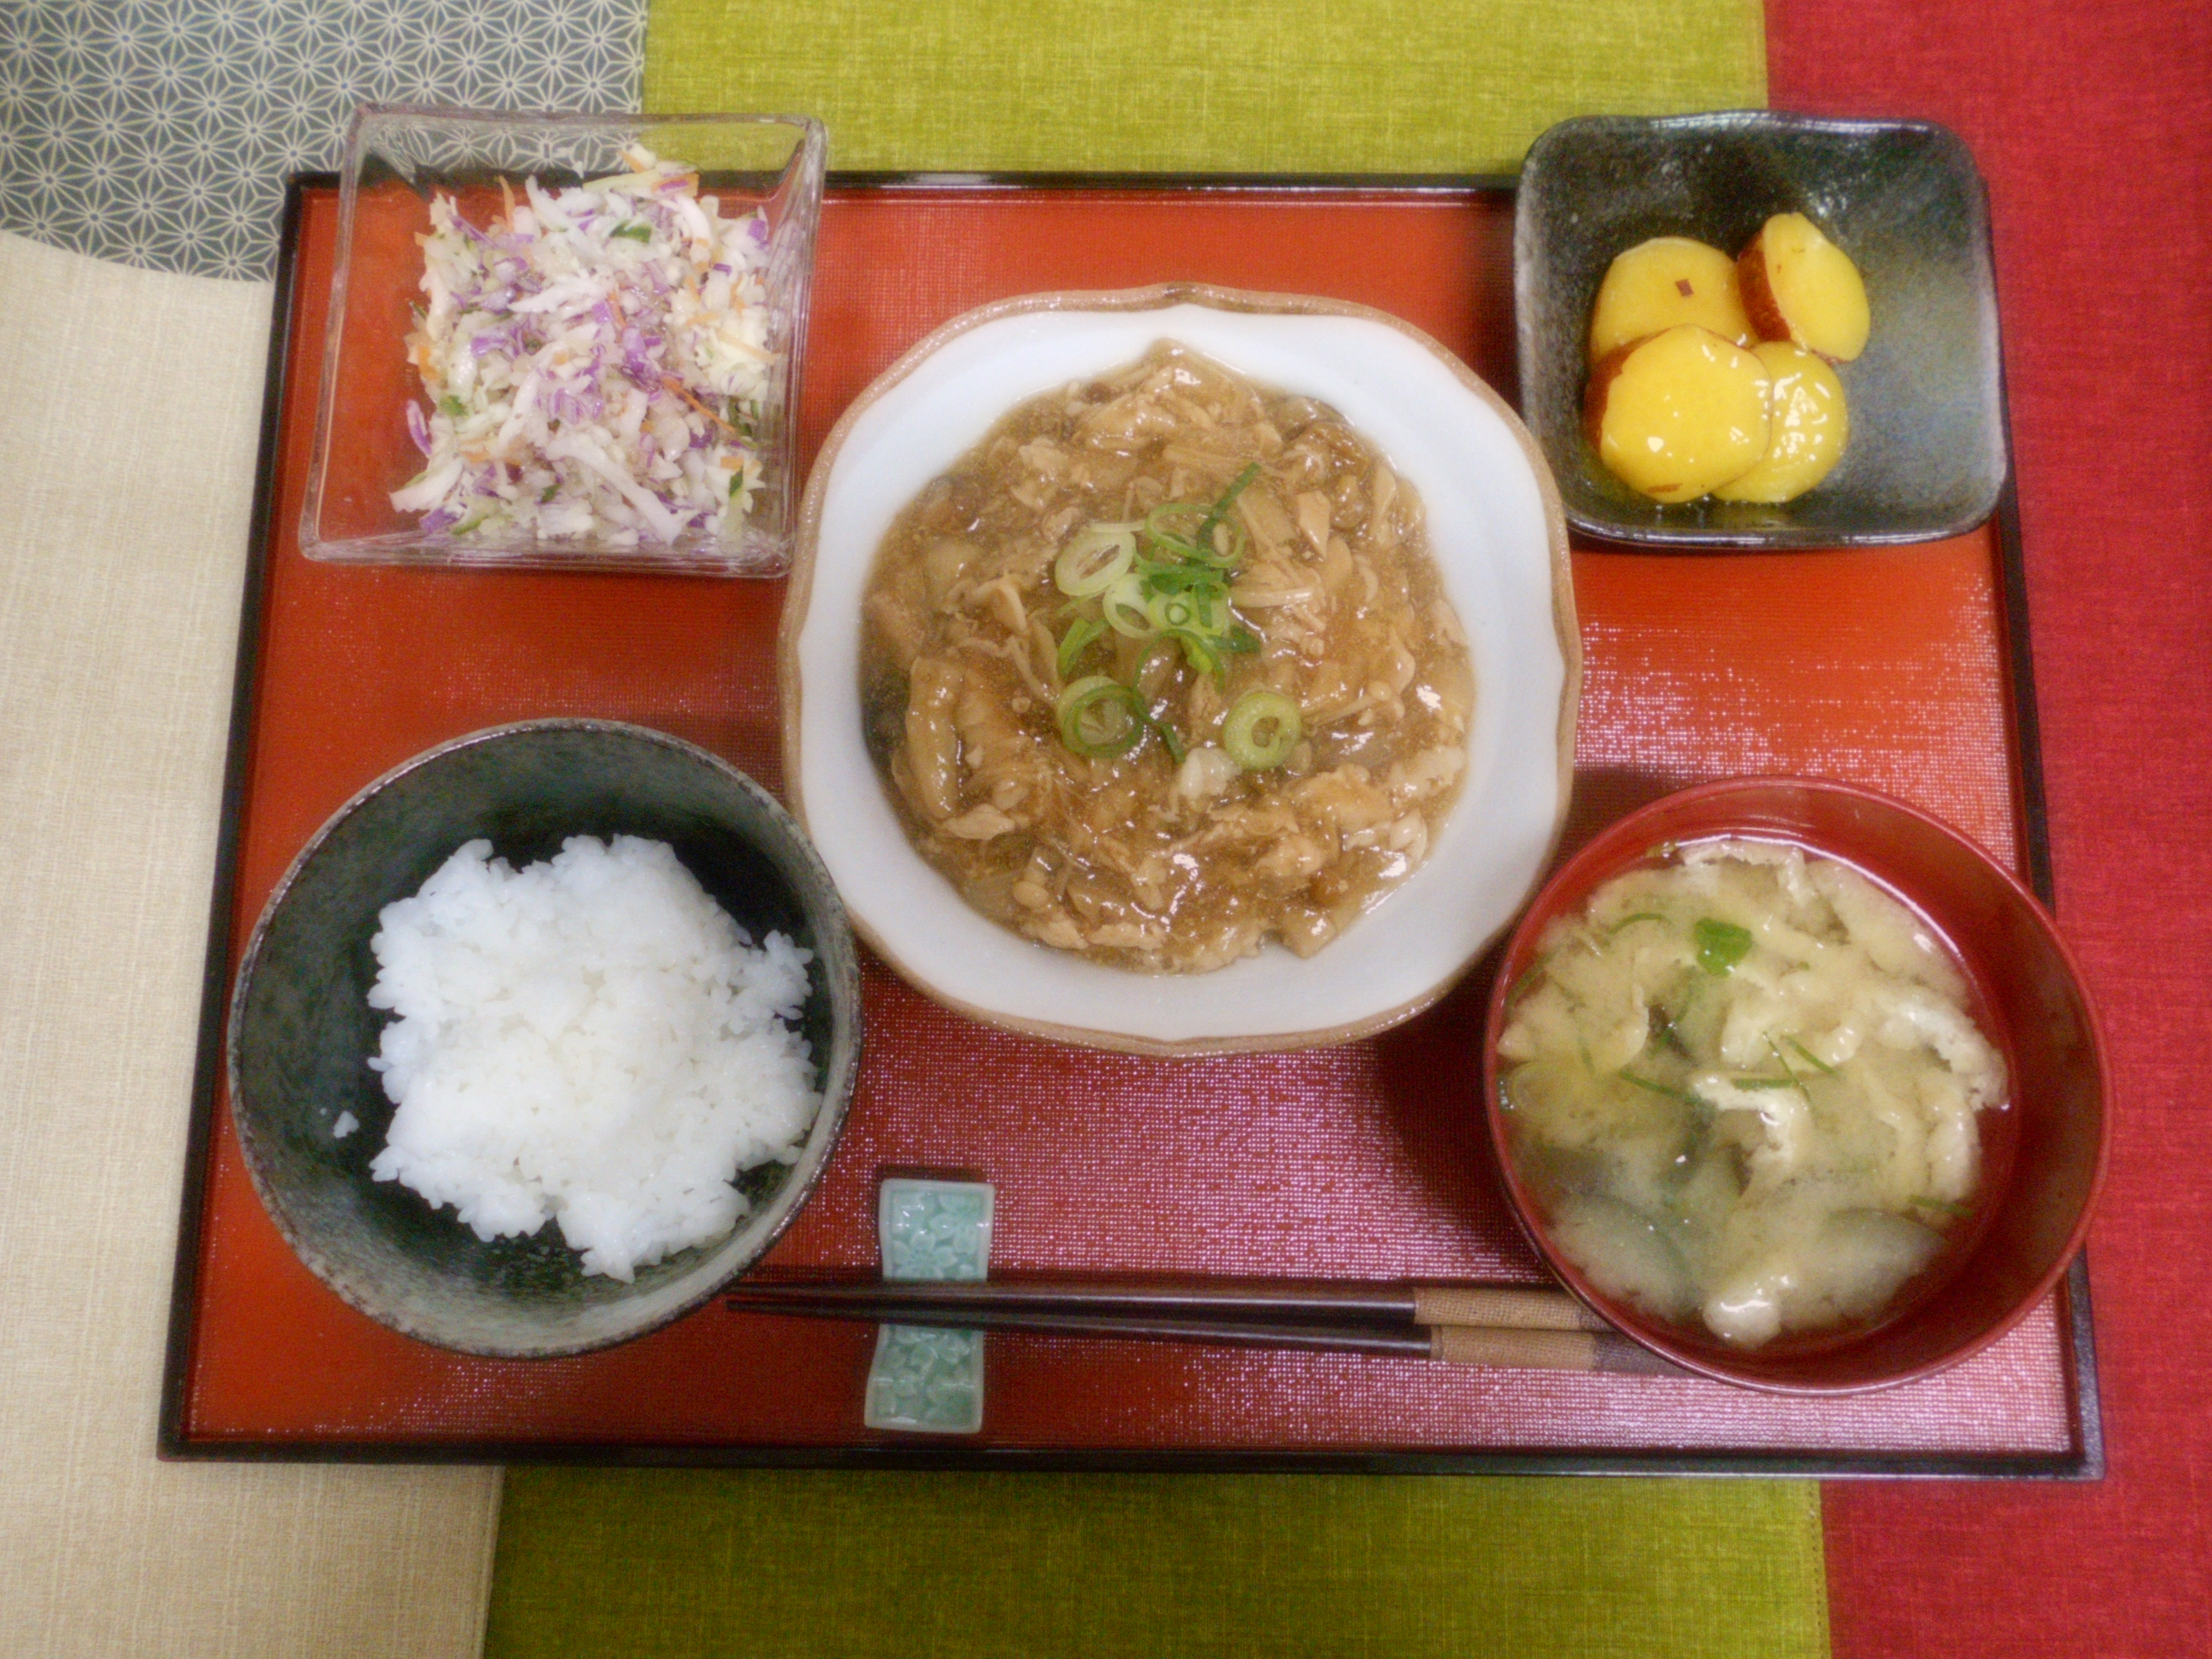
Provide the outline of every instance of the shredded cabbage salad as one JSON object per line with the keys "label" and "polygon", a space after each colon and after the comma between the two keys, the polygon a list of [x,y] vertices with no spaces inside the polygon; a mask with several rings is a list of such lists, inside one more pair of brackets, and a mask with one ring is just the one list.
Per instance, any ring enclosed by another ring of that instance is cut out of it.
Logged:
{"label": "shredded cabbage salad", "polygon": [[409,403],[406,422],[426,465],[390,499],[399,510],[422,514],[422,530],[505,539],[579,539],[623,548],[736,538],[762,480],[760,436],[778,355],[769,349],[766,289],[768,225],[762,213],[724,219],[691,169],[634,146],[623,153],[630,171],[549,194],[531,177],[519,202],[504,181],[505,214],[485,230],[466,222],[449,196],[434,198],[421,287],[427,298],[406,343],[430,407]]}

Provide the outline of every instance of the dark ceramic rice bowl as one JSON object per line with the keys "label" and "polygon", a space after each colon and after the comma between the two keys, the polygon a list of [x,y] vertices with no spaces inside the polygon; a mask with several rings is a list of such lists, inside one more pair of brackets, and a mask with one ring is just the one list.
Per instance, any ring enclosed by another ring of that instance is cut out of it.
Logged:
{"label": "dark ceramic rice bowl", "polygon": [[[713,754],[657,732],[602,720],[550,720],[479,732],[427,751],[369,785],[315,835],[273,893],[247,946],[232,1004],[228,1050],[230,1099],[249,1170],[270,1217],[303,1262],[348,1303],[393,1329],[441,1346],[484,1356],[543,1358],[627,1341],[695,1308],[763,1255],[799,1207],[831,1153],[850,1094],[861,1041],[857,962],[841,902],[803,834],[767,792]],[[385,1018],[366,1002],[378,969],[369,947],[382,907],[415,892],[462,842],[482,836],[515,866],[550,856],[569,836],[622,834],[666,842],[713,898],[754,938],[779,930],[814,954],[801,1029],[811,1047],[823,1099],[795,1163],[748,1170],[738,1182],[754,1205],[733,1233],[638,1269],[633,1283],[586,1273],[553,1224],[528,1237],[483,1242],[450,1211],[368,1174],[394,1109],[368,1064]],[[349,1111],[361,1127],[341,1139],[332,1127]]]}

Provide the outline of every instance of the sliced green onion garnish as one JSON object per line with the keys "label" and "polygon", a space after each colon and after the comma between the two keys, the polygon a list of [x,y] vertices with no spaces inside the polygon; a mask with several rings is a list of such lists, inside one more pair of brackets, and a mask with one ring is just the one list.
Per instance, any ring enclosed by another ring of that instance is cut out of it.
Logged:
{"label": "sliced green onion garnish", "polygon": [[1071,750],[1087,758],[1112,758],[1126,753],[1139,742],[1149,720],[1141,699],[1133,690],[1102,675],[1093,675],[1068,684],[1057,703],[1057,720],[1063,741]]}
{"label": "sliced green onion garnish", "polygon": [[1797,1090],[1810,1105],[1812,1097],[1771,1035],[1765,1038],[1767,1046],[1787,1078],[1790,1085]]}
{"label": "sliced green onion garnish", "polygon": [[1180,635],[1194,635],[1206,640],[1218,639],[1227,634],[1229,620],[1229,609],[1225,592],[1218,586],[1194,586],[1179,592],[1152,592],[1146,600],[1146,611],[1156,628],[1164,632]]}
{"label": "sliced green onion garnish", "polygon": [[1285,762],[1304,734],[1299,707],[1289,697],[1273,690],[1258,690],[1246,693],[1229,712],[1223,727],[1223,747],[1246,770],[1267,770]]}
{"label": "sliced green onion garnish", "polygon": [[1192,603],[1195,618],[1189,625],[1190,630],[1212,640],[1222,640],[1228,632],[1231,617],[1227,591],[1218,584],[1191,588],[1185,597]]}
{"label": "sliced green onion garnish", "polygon": [[1073,597],[1085,598],[1102,593],[1129,572],[1135,559],[1136,542],[1134,532],[1123,525],[1095,524],[1077,533],[1060,551],[1054,564],[1054,580],[1060,591]]}
{"label": "sliced green onion garnish", "polygon": [[1516,980],[1508,993],[1508,1004],[1516,1002],[1534,988],[1544,976],[1548,966],[1551,952],[1544,952],[1534,958]]}
{"label": "sliced green onion garnish", "polygon": [[[1261,468],[1255,460],[1246,466],[1210,509],[1200,525],[1194,539],[1201,550],[1207,550],[1200,556],[1207,556],[1212,548],[1212,532],[1224,520],[1239,495],[1258,477]],[[1237,558],[1241,558],[1242,548],[1240,544],[1237,549]]]}
{"label": "sliced green onion garnish", "polygon": [[1105,624],[1097,618],[1078,618],[1071,624],[1060,643],[1057,653],[1057,669],[1061,680],[1066,680],[1084,651],[1105,632]]}
{"label": "sliced green onion garnish", "polygon": [[1706,972],[1717,975],[1727,975],[1750,951],[1754,940],[1750,932],[1741,926],[1704,917],[1695,923],[1692,931],[1699,964]]}
{"label": "sliced green onion garnish", "polygon": [[1210,529],[1206,539],[1188,550],[1188,557],[1211,569],[1224,573],[1234,570],[1241,564],[1249,548],[1249,539],[1241,526],[1232,526],[1229,546],[1225,549],[1216,548]]}
{"label": "sliced green onion garnish", "polygon": [[1200,608],[1193,594],[1188,592],[1153,593],[1147,599],[1146,610],[1156,628],[1164,631],[1196,631]]}
{"label": "sliced green onion garnish", "polygon": [[1187,562],[1164,562],[1139,558],[1134,567],[1149,593],[1178,592],[1198,587],[1221,586],[1221,574],[1201,564]]}
{"label": "sliced green onion garnish", "polygon": [[650,227],[642,222],[624,225],[610,233],[611,236],[630,239],[643,243],[650,241],[653,234]]}
{"label": "sliced green onion garnish", "polygon": [[1152,637],[1158,631],[1147,609],[1147,598],[1142,579],[1133,572],[1121,577],[1100,596],[1103,619],[1118,635],[1138,640]]}
{"label": "sliced green onion garnish", "polygon": [[1218,680],[1226,681],[1226,665],[1217,651],[1218,641],[1188,629],[1162,629],[1163,636],[1176,641],[1182,647],[1187,662],[1194,672],[1209,675]]}
{"label": "sliced green onion garnish", "polygon": [[1644,921],[1663,922],[1665,919],[1660,913],[1644,912],[1632,915],[1613,924],[1605,931],[1608,939],[1617,935],[1630,927]]}
{"label": "sliced green onion garnish", "polygon": [[[1190,502],[1166,502],[1149,512],[1144,525],[1144,534],[1151,543],[1185,561],[1222,571],[1231,570],[1241,563],[1249,546],[1249,539],[1241,526],[1232,526],[1229,547],[1218,548],[1213,536],[1238,494],[1257,476],[1260,468],[1256,462],[1249,465],[1218,501],[1207,510]],[[1182,528],[1195,516],[1195,529]]]}
{"label": "sliced green onion garnish", "polygon": [[1191,523],[1203,517],[1203,509],[1191,502],[1167,502],[1151,510],[1143,523],[1143,532],[1146,540],[1183,560],[1202,560],[1204,556],[1189,529],[1176,526]]}
{"label": "sliced green onion garnish", "polygon": [[439,409],[455,420],[465,418],[468,413],[467,405],[457,396],[449,394],[439,400]]}
{"label": "sliced green onion garnish", "polygon": [[1837,1075],[1837,1068],[1820,1059],[1795,1037],[1784,1038],[1791,1048],[1822,1074],[1831,1076]]}
{"label": "sliced green onion garnish", "polygon": [[1702,1097],[1689,1091],[1667,1085],[1623,1068],[1615,1073],[1625,1081],[1646,1091],[1691,1106],[1710,1106]]}
{"label": "sliced green onion garnish", "polygon": [[1172,763],[1179,767],[1184,763],[1187,751],[1180,737],[1174,727],[1148,714],[1146,722],[1158,737],[1168,751]]}
{"label": "sliced green onion garnish", "polygon": [[1674,1019],[1662,1006],[1654,1005],[1650,1008],[1647,1019],[1650,1038],[1686,1060],[1693,1058],[1688,1047],[1674,1024]]}

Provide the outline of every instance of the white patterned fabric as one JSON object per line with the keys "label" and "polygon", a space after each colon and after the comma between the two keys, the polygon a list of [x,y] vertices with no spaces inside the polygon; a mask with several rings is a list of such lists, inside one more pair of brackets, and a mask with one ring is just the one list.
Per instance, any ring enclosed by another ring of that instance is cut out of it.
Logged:
{"label": "white patterned fabric", "polygon": [[645,0],[0,0],[0,227],[63,248],[151,270],[240,279],[271,275],[285,177],[336,166],[350,112],[361,102],[434,104],[469,109],[635,110],[641,81]]}
{"label": "white patterned fabric", "polygon": [[162,1463],[155,1455],[236,639],[270,308],[268,286],[138,271],[0,234],[0,1656],[33,1659],[476,1659],[493,1558],[500,1476],[490,1469]]}

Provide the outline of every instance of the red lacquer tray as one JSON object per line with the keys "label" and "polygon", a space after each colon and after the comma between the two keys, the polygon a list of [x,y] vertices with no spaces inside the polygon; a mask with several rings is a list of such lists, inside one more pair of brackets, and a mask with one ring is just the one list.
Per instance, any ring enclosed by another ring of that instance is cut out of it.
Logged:
{"label": "red lacquer tray", "polygon": [[[778,781],[775,640],[782,584],[681,578],[431,572],[311,564],[295,546],[337,218],[334,188],[295,185],[288,222],[183,1218],[161,1447],[169,1455],[459,1460],[1881,1473],[2082,1476],[2102,1468],[2083,1273],[1984,1355],[1937,1378],[1867,1396],[1791,1400],[1687,1379],[1494,1370],[1360,1358],[992,1334],[983,1433],[957,1439],[878,1434],[860,1421],[872,1331],[706,1309],[639,1342],[569,1360],[505,1363],[443,1352],[388,1332],[338,1301],[290,1255],[248,1182],[222,1086],[222,1025],[237,951],[275,882],[315,828],[366,781],[423,748],[480,726],[548,714],[614,716],[669,730]],[[1109,1056],[992,1032],[937,1008],[872,964],[866,975],[868,1051],[839,1152],[769,1264],[872,1268],[874,1190],[884,1170],[958,1171],[997,1183],[994,1266],[1010,1272],[1167,1272],[1538,1281],[1498,1192],[1479,1110],[1479,1044],[1487,973],[1383,1038],[1319,1051],[1170,1062]],[[1972,537],[1913,548],[1772,556],[1576,553],[1586,672],[1568,851],[1626,809],[1687,782],[1755,771],[1833,776],[1888,791],[1947,818],[2032,878],[2043,878],[2033,716],[2008,507]],[[1511,191],[1498,184],[837,180],[824,213],[804,405],[806,453],[871,378],[936,324],[985,301],[1039,289],[1192,280],[1363,301],[1417,324],[1512,396]]]}

